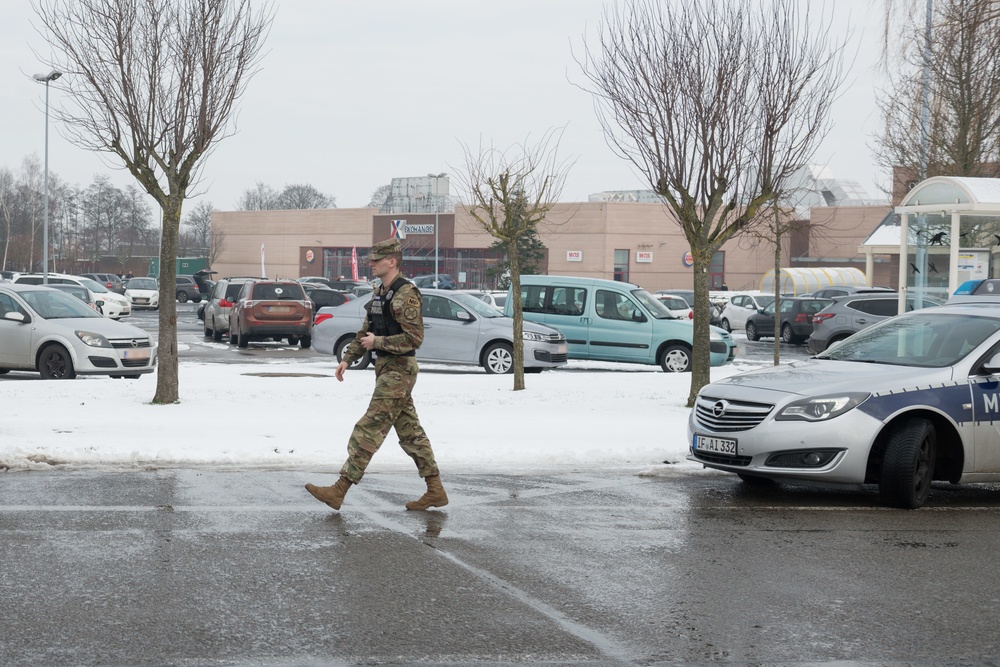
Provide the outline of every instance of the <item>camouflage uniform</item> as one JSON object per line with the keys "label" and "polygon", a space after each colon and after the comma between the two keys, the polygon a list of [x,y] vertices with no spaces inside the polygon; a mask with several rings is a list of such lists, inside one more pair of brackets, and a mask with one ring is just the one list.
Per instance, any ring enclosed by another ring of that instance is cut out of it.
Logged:
{"label": "camouflage uniform", "polygon": [[[348,457],[340,473],[355,484],[359,483],[371,458],[380,447],[391,428],[395,428],[401,447],[414,461],[422,478],[439,474],[430,442],[419,421],[411,395],[418,373],[418,365],[415,356],[399,356],[416,350],[423,342],[424,330],[421,309],[421,295],[415,286],[407,282],[398,288],[388,303],[393,316],[402,330],[400,334],[376,337],[374,350],[376,382],[374,392],[366,414],[356,423],[348,444]],[[355,339],[346,349],[342,359],[350,364],[366,352],[360,342],[372,327],[370,315],[365,320]],[[390,289],[390,285],[382,285],[376,294],[385,295]]]}

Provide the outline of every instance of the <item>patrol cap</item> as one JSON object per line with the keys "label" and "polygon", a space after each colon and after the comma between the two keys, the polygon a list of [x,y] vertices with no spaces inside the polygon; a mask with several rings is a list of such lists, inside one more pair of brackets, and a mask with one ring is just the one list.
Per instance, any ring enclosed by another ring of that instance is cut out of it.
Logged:
{"label": "patrol cap", "polygon": [[367,257],[368,260],[373,261],[378,260],[393,254],[398,254],[402,252],[399,239],[395,238],[391,238],[376,243],[372,246]]}

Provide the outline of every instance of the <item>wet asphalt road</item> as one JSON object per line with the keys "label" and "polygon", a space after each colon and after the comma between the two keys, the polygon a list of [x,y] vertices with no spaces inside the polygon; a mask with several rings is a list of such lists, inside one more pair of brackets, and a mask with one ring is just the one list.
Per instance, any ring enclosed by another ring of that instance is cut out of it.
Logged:
{"label": "wet asphalt road", "polygon": [[512,474],[451,473],[444,479],[452,502],[444,509],[418,514],[401,506],[423,490],[414,474],[372,473],[350,493],[340,514],[309,498],[304,481],[334,481],[334,472],[193,470],[13,472],[0,476],[0,665],[129,665],[552,664],[565,665],[996,665],[1000,654],[1000,575],[998,571],[1000,488],[937,488],[926,510],[883,510],[873,490],[849,493],[790,487],[749,487],[722,473],[679,473],[664,465],[661,470],[566,470]]}
{"label": "wet asphalt road", "polygon": [[[318,504],[301,487],[307,481],[333,483],[336,471],[167,469],[122,472],[104,471],[10,472],[0,475],[0,665],[223,665],[469,664],[638,665],[1000,665],[1000,579],[996,555],[1000,549],[1000,487],[936,487],[927,508],[913,512],[881,508],[874,488],[852,493],[796,487],[750,487],[721,472],[680,472],[666,465],[656,469],[505,471],[448,470],[445,481],[452,503],[438,512],[408,513],[401,506],[423,490],[415,474],[372,473],[350,493],[341,514]],[[193,304],[179,306],[184,357],[211,360],[269,358],[268,347],[234,350],[201,340]],[[749,355],[769,356],[770,340],[747,349]],[[156,315],[148,312],[130,319],[146,329]],[[282,357],[313,353],[285,348]]]}

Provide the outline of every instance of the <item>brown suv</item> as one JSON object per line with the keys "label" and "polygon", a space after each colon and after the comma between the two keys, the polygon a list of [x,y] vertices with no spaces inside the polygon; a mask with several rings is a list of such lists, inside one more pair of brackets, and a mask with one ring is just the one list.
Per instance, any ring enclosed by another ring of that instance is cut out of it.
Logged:
{"label": "brown suv", "polygon": [[310,348],[313,319],[313,307],[300,284],[294,281],[256,280],[245,281],[229,314],[229,325],[230,343],[245,349],[250,342],[268,339],[280,340],[286,337],[290,345],[300,344],[302,348]]}

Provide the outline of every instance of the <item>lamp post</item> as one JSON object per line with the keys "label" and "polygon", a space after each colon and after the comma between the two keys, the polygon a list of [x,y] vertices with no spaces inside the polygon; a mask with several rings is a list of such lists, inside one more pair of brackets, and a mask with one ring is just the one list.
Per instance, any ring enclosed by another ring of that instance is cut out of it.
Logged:
{"label": "lamp post", "polygon": [[32,77],[37,81],[45,83],[45,165],[44,188],[44,213],[43,236],[43,257],[42,268],[44,285],[48,285],[48,238],[49,216],[49,202],[48,179],[49,174],[48,159],[49,95],[49,83],[59,78],[63,74],[55,69],[47,74],[36,74]]}
{"label": "lamp post", "polygon": [[435,246],[434,277],[435,286],[440,282],[439,277],[439,213],[439,209],[440,203],[438,195],[438,179],[447,175],[445,172],[438,174],[428,174],[428,177],[434,179],[435,224]]}

